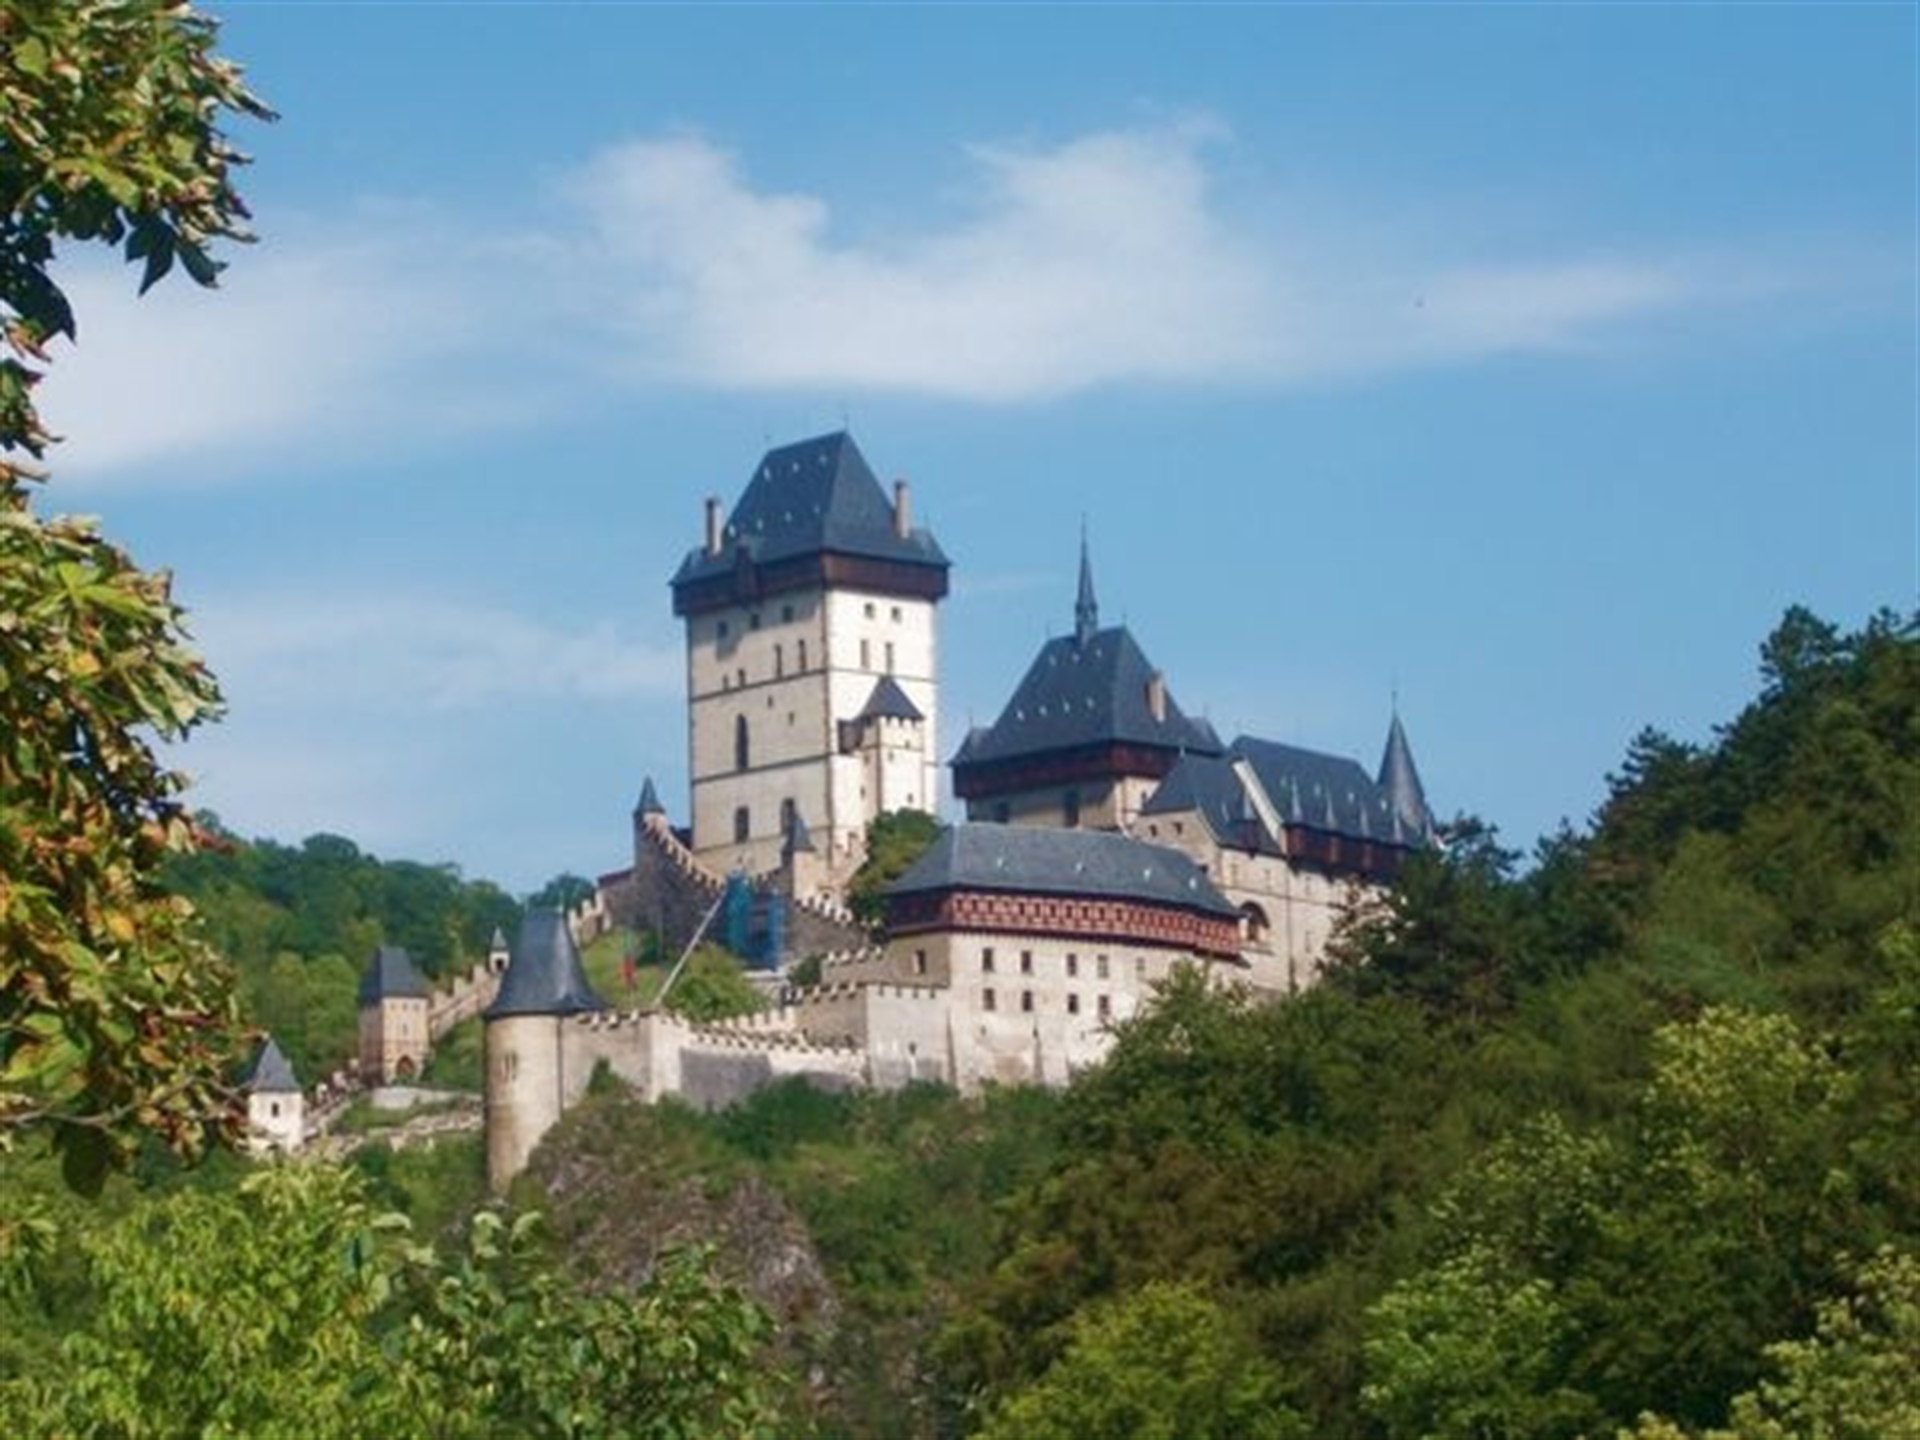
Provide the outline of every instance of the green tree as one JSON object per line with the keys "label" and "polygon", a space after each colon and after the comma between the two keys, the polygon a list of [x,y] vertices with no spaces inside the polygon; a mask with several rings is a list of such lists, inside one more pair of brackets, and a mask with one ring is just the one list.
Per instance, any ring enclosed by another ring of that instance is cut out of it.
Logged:
{"label": "green tree", "polygon": [[756,1013],[765,1008],[763,996],[747,978],[735,958],[721,947],[703,944],[694,951],[663,1001],[665,1008],[695,1022],[707,1022]]}
{"label": "green tree", "polygon": [[1066,1352],[1036,1383],[1011,1397],[992,1414],[980,1432],[983,1440],[1278,1440],[1308,1433],[1282,1401],[1278,1377],[1219,1303],[1186,1286],[1157,1283],[1076,1317]]}
{"label": "green tree", "polygon": [[194,933],[189,911],[156,880],[164,857],[195,842],[179,798],[184,782],[160,763],[149,737],[178,738],[219,709],[215,683],[189,647],[165,574],[143,572],[84,519],[36,517],[27,492],[51,441],[31,401],[54,339],[76,335],[74,312],[51,274],[58,241],[122,243],[150,287],[178,261],[197,283],[212,284],[219,268],[208,247],[245,237],[245,208],[231,182],[239,157],[219,127],[225,115],[268,115],[214,48],[215,25],[186,6],[153,0],[8,0],[0,12],[0,310],[0,1136],[1,1147],[28,1131],[50,1135],[74,1184],[89,1188],[147,1132],[189,1155],[237,1122],[226,1073],[240,1041],[229,977]]}
{"label": "green tree", "polygon": [[881,813],[870,823],[866,840],[866,856],[848,885],[847,904],[855,916],[870,927],[882,923],[885,913],[884,888],[914,864],[940,834],[939,822],[932,816],[920,810],[904,809]]}
{"label": "green tree", "polygon": [[526,901],[529,908],[554,908],[568,911],[594,895],[596,887],[592,881],[571,872],[563,872],[550,879]]}

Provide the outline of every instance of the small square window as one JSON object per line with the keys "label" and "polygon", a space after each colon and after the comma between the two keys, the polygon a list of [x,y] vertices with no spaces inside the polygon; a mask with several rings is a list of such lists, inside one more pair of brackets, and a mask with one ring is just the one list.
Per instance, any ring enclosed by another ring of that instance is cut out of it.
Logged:
{"label": "small square window", "polygon": [[1029,990],[1021,991],[1021,1011],[1030,1013],[1034,1008],[1034,999],[1033,992]]}

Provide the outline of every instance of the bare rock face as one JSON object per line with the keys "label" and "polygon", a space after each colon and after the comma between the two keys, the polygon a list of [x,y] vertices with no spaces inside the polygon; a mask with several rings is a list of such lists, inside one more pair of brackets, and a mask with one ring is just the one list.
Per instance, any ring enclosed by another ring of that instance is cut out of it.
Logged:
{"label": "bare rock face", "polygon": [[645,1281],[664,1252],[694,1246],[712,1246],[720,1275],[749,1292],[773,1319],[783,1358],[806,1376],[818,1399],[823,1380],[819,1362],[839,1327],[841,1306],[804,1223],[776,1190],[723,1152],[680,1115],[646,1106],[625,1094],[592,1095],[541,1143],[514,1192],[516,1202],[544,1212],[547,1232],[570,1267],[586,1284],[636,1287]]}

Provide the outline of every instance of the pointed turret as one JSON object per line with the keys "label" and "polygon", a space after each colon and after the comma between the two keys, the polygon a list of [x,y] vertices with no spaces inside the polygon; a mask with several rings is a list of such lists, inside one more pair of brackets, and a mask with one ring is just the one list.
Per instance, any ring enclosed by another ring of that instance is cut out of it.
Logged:
{"label": "pointed turret", "polygon": [[1090,641],[1099,629],[1098,608],[1092,576],[1087,536],[1084,524],[1082,528],[1077,599],[1075,609],[1075,633],[1078,643],[1083,645]]}
{"label": "pointed turret", "polygon": [[244,1088],[251,1094],[285,1093],[299,1093],[301,1088],[291,1064],[274,1039],[268,1035],[244,1083]]}
{"label": "pointed turret", "polygon": [[1396,708],[1392,718],[1377,780],[1402,824],[1411,835],[1424,839],[1432,833],[1433,821],[1407,738]]}
{"label": "pointed turret", "polygon": [[797,854],[808,854],[815,853],[816,848],[804,818],[796,808],[793,812],[783,843],[783,856],[790,857]]}
{"label": "pointed turret", "polygon": [[569,927],[559,909],[544,908],[528,911],[522,922],[498,996],[485,1013],[488,1020],[518,1015],[564,1015],[605,1010],[606,1006],[589,985]]}
{"label": "pointed turret", "polygon": [[634,810],[635,816],[640,817],[665,813],[665,808],[660,800],[651,775],[644,779],[642,788]]}

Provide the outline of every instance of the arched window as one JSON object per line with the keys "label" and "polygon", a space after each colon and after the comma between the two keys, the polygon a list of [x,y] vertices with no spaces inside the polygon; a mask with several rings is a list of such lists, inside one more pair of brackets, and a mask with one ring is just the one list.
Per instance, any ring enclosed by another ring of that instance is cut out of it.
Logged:
{"label": "arched window", "polygon": [[1266,943],[1271,929],[1269,920],[1265,911],[1256,903],[1249,902],[1240,906],[1242,936],[1247,942],[1258,945]]}
{"label": "arched window", "polygon": [[747,770],[750,766],[750,745],[748,721],[744,715],[736,716],[734,736],[734,761],[736,770]]}
{"label": "arched window", "polygon": [[744,843],[749,839],[750,831],[750,819],[748,807],[737,807],[734,813],[734,839],[736,843]]}
{"label": "arched window", "polygon": [[791,797],[781,800],[780,820],[782,836],[790,836],[794,830],[797,817],[797,807],[795,802]]}

